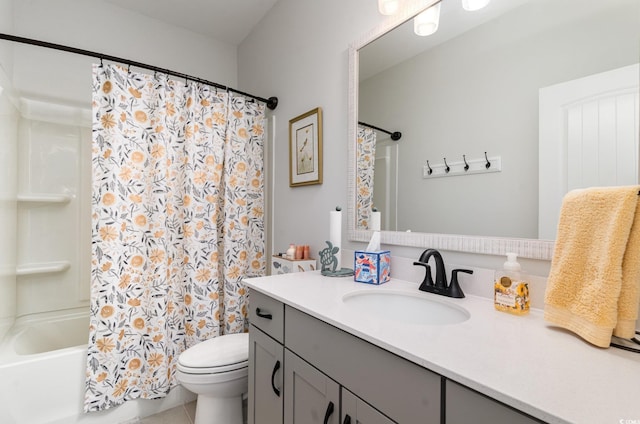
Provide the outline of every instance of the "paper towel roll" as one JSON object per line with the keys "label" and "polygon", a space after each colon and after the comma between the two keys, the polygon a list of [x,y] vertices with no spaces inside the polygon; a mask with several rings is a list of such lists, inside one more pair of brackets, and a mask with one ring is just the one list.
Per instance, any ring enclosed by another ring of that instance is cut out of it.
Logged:
{"label": "paper towel roll", "polygon": [[330,229],[329,240],[334,247],[338,247],[340,249],[337,254],[338,264],[337,262],[336,270],[339,270],[341,267],[341,260],[342,252],[341,248],[342,218],[342,214],[341,210],[331,210],[330,213]]}
{"label": "paper towel roll", "polygon": [[373,211],[372,213],[371,211],[371,220],[370,229],[374,231],[380,231],[381,227],[381,212],[377,211]]}

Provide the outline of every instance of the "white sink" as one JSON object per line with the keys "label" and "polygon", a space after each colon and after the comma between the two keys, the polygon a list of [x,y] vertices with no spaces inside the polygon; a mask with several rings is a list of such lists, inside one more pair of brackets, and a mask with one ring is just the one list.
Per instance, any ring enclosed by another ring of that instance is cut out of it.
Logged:
{"label": "white sink", "polygon": [[470,315],[466,309],[445,300],[440,300],[428,295],[420,293],[412,293],[400,291],[380,290],[363,290],[349,293],[343,296],[343,303],[352,310],[358,313],[381,319],[413,324],[434,325],[445,325],[461,323],[469,319]]}

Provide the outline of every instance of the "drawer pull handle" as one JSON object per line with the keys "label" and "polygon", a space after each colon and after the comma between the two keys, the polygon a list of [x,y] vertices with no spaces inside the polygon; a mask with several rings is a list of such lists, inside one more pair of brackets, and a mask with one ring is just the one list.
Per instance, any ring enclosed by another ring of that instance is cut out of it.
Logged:
{"label": "drawer pull handle", "polygon": [[265,313],[261,312],[260,308],[256,308],[256,315],[259,317],[271,320],[273,318],[272,315],[273,314]]}
{"label": "drawer pull handle", "polygon": [[330,418],[334,411],[334,406],[333,402],[330,401],[327,407],[327,409],[325,413],[324,421],[323,422],[324,424],[328,424]]}
{"label": "drawer pull handle", "polygon": [[280,391],[275,385],[275,376],[281,365],[280,361],[278,359],[275,364],[274,368],[272,372],[271,381],[272,388],[275,394],[279,397],[280,397]]}
{"label": "drawer pull handle", "polygon": [[344,419],[343,422],[343,424],[351,424],[351,419],[349,415],[347,414]]}

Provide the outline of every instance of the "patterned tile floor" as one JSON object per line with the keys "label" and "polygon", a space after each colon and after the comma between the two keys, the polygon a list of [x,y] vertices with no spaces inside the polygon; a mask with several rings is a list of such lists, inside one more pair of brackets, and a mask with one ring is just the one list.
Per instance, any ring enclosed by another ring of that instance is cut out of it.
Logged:
{"label": "patterned tile floor", "polygon": [[[137,422],[141,424],[194,424],[196,406],[196,402],[194,401],[146,418],[141,419]],[[246,399],[243,403],[243,407],[244,423],[247,424],[247,403]]]}

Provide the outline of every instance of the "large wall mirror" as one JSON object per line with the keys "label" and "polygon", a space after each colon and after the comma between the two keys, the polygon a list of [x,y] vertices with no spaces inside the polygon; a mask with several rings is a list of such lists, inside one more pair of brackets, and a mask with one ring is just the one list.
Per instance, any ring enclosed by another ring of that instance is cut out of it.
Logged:
{"label": "large wall mirror", "polygon": [[[459,0],[441,0],[439,30],[426,38],[414,34],[412,17],[434,1],[407,2],[401,13],[352,44],[350,51],[349,129],[350,133],[349,239],[364,242],[370,237],[369,216],[372,205],[381,211],[382,240],[386,243],[500,255],[512,249],[525,258],[550,259],[562,198],[567,191],[579,187],[638,184],[638,100],[640,40],[640,3],[636,0],[491,0],[486,8],[472,12],[464,11]],[[459,166],[468,160],[477,166],[486,157],[499,160],[500,172],[465,173]],[[371,131],[359,123],[402,133],[402,139],[393,142],[384,131],[373,131],[375,149],[361,147],[371,141]],[[443,177],[430,176],[426,169],[443,165],[445,161],[458,167],[457,171]]]}

